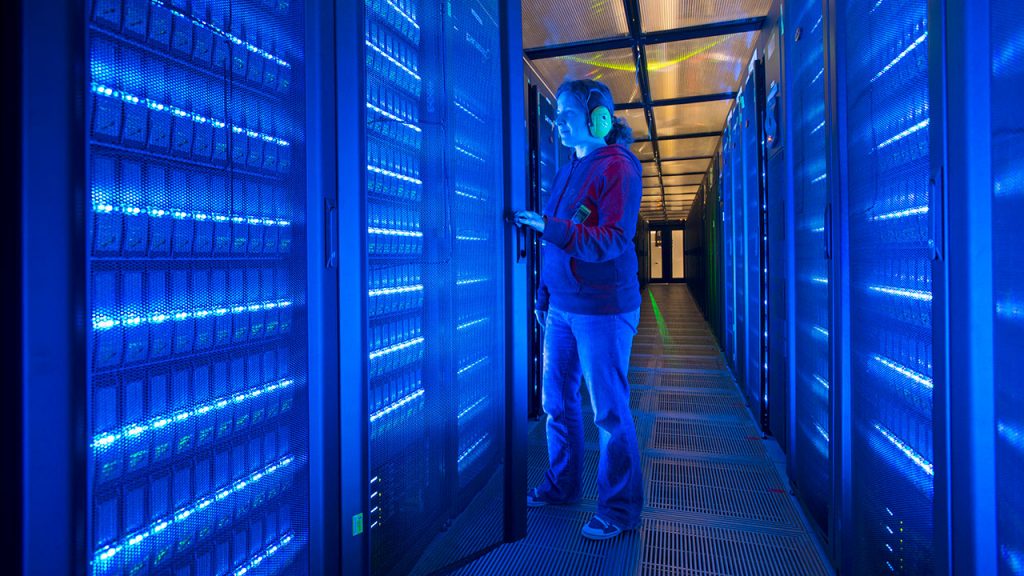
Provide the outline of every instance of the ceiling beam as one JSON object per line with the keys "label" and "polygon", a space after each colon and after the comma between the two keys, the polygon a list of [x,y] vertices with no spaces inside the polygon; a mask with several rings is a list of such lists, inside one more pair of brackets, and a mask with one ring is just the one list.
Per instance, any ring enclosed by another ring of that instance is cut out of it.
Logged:
{"label": "ceiling beam", "polygon": [[[712,102],[728,100],[735,100],[738,96],[738,92],[726,92],[721,93],[657,100],[652,101],[651,106],[654,107],[671,106]],[[638,102],[615,103],[616,110],[622,110],[643,108],[643,104]]]}
{"label": "ceiling beam", "polygon": [[525,49],[524,54],[530,60],[544,59],[612,50],[630,48],[636,44],[649,45],[756,31],[762,28],[766,18],[759,17],[712,23],[696,26],[679,28],[648,33],[643,33],[640,29],[639,17],[636,18],[636,32],[630,17],[631,12],[639,16],[639,7],[633,12],[628,4],[637,4],[636,0],[622,0],[626,6],[627,20],[630,24],[629,35],[573,42]]}
{"label": "ceiling beam", "polygon": [[[685,134],[664,136],[660,136],[657,140],[661,141],[674,140],[716,137],[721,136],[721,132],[715,131],[711,131],[707,132],[693,133]],[[651,138],[635,139],[635,143],[645,143],[651,141]]]}
{"label": "ceiling beam", "polygon": [[[685,157],[663,158],[660,159],[660,162],[682,161],[693,160],[698,160],[713,159],[715,156],[695,156],[691,157]],[[641,163],[651,163],[656,161],[652,159],[650,160],[641,160]],[[703,175],[703,172],[699,173]]]}

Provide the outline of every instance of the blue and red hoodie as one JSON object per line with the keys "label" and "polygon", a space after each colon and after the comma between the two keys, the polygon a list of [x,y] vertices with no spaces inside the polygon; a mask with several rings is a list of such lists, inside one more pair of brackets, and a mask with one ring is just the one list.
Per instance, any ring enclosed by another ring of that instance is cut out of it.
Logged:
{"label": "blue and red hoodie", "polygon": [[642,194],[641,163],[628,147],[616,144],[602,147],[581,159],[574,157],[569,165],[563,166],[556,176],[552,195],[544,209],[545,229],[541,237],[543,241],[541,279],[536,298],[537,310],[546,310],[551,306],[570,313],[594,315],[606,315],[630,312],[640,307],[641,299],[637,277],[638,265],[633,243]]}

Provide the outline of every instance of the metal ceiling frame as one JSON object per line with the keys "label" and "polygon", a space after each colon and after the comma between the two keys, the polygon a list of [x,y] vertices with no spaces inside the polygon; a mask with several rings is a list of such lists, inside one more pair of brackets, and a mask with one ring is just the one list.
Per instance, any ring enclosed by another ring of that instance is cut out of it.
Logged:
{"label": "metal ceiling frame", "polygon": [[632,50],[641,97],[641,102],[616,104],[616,108],[622,110],[643,108],[647,122],[649,137],[635,142],[651,142],[653,151],[653,159],[642,162],[657,164],[657,174],[661,196],[662,218],[668,220],[665,197],[663,178],[667,176],[699,175],[705,173],[662,174],[662,161],[712,159],[713,156],[661,159],[658,144],[659,140],[670,140],[721,136],[721,132],[707,132],[669,136],[658,139],[653,107],[731,100],[737,98],[737,92],[731,92],[658,100],[652,99],[648,72],[646,46],[657,44],[758,31],[763,27],[766,17],[755,17],[645,33],[642,29],[639,0],[622,0],[628,26],[628,35],[567,43],[526,49],[524,54],[528,61],[628,48]]}

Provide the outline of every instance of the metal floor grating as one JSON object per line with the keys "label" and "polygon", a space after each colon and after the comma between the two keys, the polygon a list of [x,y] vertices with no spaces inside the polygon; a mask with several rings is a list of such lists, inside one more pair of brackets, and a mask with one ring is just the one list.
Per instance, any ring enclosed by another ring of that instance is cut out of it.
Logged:
{"label": "metal floor grating", "polygon": [[770,464],[766,462],[751,463],[656,458],[649,460],[645,476],[648,507],[718,519],[739,521],[745,526],[799,530],[802,526],[787,489]]}
{"label": "metal floor grating", "polygon": [[765,576],[810,576],[830,574],[830,570],[823,564],[813,542],[807,534],[781,534],[750,532],[687,522],[658,519],[648,519],[642,529],[642,551],[641,564],[637,573],[642,576],[715,576],[720,575]]}
{"label": "metal floor grating", "polygon": [[[669,333],[664,340],[646,295],[629,371],[630,401],[642,453],[646,498],[641,528],[600,544],[583,539],[578,531],[596,510],[597,491],[598,437],[585,385],[582,389],[585,439],[583,498],[579,504],[566,507],[551,506],[528,510],[528,535],[524,540],[504,545],[448,573],[469,576],[531,575],[544,576],[609,575],[620,576],[827,575],[834,574],[789,492],[787,482],[771,461],[761,435],[729,370],[723,362],[718,345],[685,286],[651,286]],[[548,468],[544,420],[532,424],[529,435],[529,486],[539,483]]]}

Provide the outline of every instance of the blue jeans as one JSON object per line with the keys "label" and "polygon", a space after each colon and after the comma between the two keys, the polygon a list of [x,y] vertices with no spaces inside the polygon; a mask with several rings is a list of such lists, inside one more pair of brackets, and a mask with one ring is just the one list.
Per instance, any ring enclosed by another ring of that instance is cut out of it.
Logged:
{"label": "blue jeans", "polygon": [[600,438],[600,457],[598,471],[598,515],[626,530],[638,526],[643,502],[643,483],[637,436],[629,405],[630,390],[627,376],[632,342],[639,322],[640,310],[614,315],[590,315],[574,314],[551,308],[547,316],[544,345],[543,408],[547,415],[547,434],[549,469],[537,491],[544,500],[555,503],[572,502],[580,500],[584,454],[584,433],[581,407],[580,376],[586,380]]}

